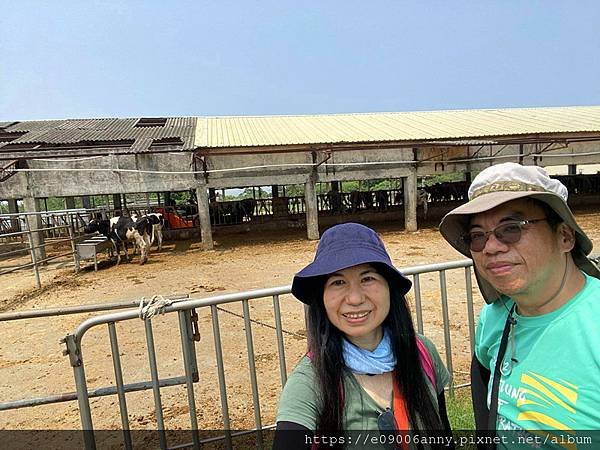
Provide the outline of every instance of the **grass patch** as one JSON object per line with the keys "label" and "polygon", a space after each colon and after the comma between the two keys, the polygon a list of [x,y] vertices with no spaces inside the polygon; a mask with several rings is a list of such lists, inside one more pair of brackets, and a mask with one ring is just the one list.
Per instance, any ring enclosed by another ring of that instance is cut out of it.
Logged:
{"label": "grass patch", "polygon": [[453,430],[474,430],[475,426],[472,402],[470,388],[462,388],[455,391],[453,397],[447,394],[446,395],[446,403],[449,421]]}

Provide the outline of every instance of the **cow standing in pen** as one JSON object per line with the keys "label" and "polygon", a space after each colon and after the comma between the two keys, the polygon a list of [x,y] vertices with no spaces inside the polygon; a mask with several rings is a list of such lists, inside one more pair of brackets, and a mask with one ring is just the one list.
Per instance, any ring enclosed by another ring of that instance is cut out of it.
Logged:
{"label": "cow standing in pen", "polygon": [[[162,248],[163,236],[163,229],[165,225],[165,219],[161,213],[150,213],[141,217],[148,220],[152,227],[151,232],[149,235],[148,246],[149,251],[151,246],[154,242],[156,238],[157,241],[158,248],[159,252]],[[138,217],[135,213],[130,216],[132,220],[137,223]]]}
{"label": "cow standing in pen", "polygon": [[152,232],[150,245],[152,245],[155,239],[157,240],[157,244],[159,252],[162,248],[163,236],[163,230],[165,223],[164,216],[160,213],[150,213],[143,217],[147,217],[149,221],[152,225]]}
{"label": "cow standing in pen", "polygon": [[152,226],[148,219],[143,217],[135,221],[128,217],[119,216],[106,220],[92,219],[85,228],[86,233],[98,232],[108,237],[111,241],[116,250],[117,256],[117,265],[121,262],[120,251],[120,246],[123,245],[126,260],[129,260],[127,246],[128,240],[136,244],[141,250],[140,264],[144,264],[148,258],[148,251]]}
{"label": "cow standing in pen", "polygon": [[143,217],[136,222],[128,217],[119,216],[110,219],[110,234],[109,238],[114,241],[117,252],[117,266],[120,262],[120,256],[119,245],[123,243],[124,252],[127,260],[129,261],[127,246],[129,240],[141,249],[140,264],[144,264],[148,258],[148,252],[150,239],[150,235],[152,228],[149,220]]}

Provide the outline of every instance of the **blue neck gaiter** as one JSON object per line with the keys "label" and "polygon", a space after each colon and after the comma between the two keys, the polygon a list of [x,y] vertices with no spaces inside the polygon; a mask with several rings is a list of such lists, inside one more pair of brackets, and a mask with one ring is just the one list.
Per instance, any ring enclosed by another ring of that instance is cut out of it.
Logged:
{"label": "blue neck gaiter", "polygon": [[346,366],[352,370],[352,372],[359,374],[371,374],[369,375],[381,374],[392,371],[395,368],[396,360],[392,350],[390,333],[388,329],[384,328],[383,338],[374,351],[370,351],[356,346],[346,339],[343,340],[343,355]]}

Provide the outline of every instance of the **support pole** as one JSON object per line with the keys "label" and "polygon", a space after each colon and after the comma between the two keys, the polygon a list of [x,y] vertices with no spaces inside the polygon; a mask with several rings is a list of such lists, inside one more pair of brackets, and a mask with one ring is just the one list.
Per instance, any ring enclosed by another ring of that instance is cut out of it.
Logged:
{"label": "support pole", "polygon": [[333,181],[330,183],[331,189],[329,199],[329,206],[330,210],[336,213],[343,213],[343,200],[342,196],[340,192],[341,188],[341,182],[337,181]]}
{"label": "support pole", "polygon": [[[32,241],[35,253],[35,257],[38,262],[46,259],[46,253],[44,245],[44,238],[43,233],[36,230],[43,228],[42,219],[40,214],[32,214],[26,216],[27,218],[28,229],[31,231]],[[26,212],[31,213],[39,213],[40,209],[38,203],[38,199],[31,197],[24,197],[24,207]]]}
{"label": "support pole", "polygon": [[[15,199],[9,199],[8,202],[9,213],[12,214],[16,214],[19,212],[17,200]],[[21,230],[21,227],[19,222],[19,218],[15,216],[12,216],[10,220],[11,220],[11,232],[17,232]]]}
{"label": "support pole", "polygon": [[81,199],[83,208],[86,209],[91,209],[91,200],[90,196],[82,196]]}
{"label": "support pole", "polygon": [[[522,144],[519,144],[519,161],[518,159],[519,164],[523,164],[524,158],[524,144],[520,143]],[[491,151],[491,146],[490,148],[490,153]]]}
{"label": "support pole", "polygon": [[18,208],[18,204],[16,199],[9,199],[8,202],[9,213],[14,214],[19,212]]}
{"label": "support pole", "polygon": [[27,233],[30,252],[33,269],[36,281],[37,288],[40,289],[41,287],[41,281],[40,277],[38,264],[37,259],[35,246],[32,232],[28,231]]}
{"label": "support pole", "polygon": [[417,192],[417,177],[415,168],[411,168],[410,174],[404,180],[404,196],[405,218],[405,230],[411,232],[417,231],[417,204],[416,200]]}
{"label": "support pole", "polygon": [[305,184],[305,196],[306,212],[307,238],[310,240],[319,240],[318,215],[318,211],[316,191],[316,173],[312,172],[308,180]]}
{"label": "support pole", "polygon": [[119,194],[113,194],[113,201],[115,213],[116,214],[113,215],[118,216],[122,215],[121,210],[122,210],[121,195]]}
{"label": "support pole", "polygon": [[[217,200],[216,192],[215,188],[210,188],[208,189],[209,195],[209,203],[216,202]],[[223,191],[223,196],[222,201],[224,201],[224,195],[225,197],[224,190]]]}
{"label": "support pole", "polygon": [[198,210],[202,245],[204,250],[212,250],[214,247],[210,218],[208,195],[206,186],[203,184],[196,188],[196,194],[198,206]]}
{"label": "support pole", "polygon": [[[71,247],[74,260],[75,270],[76,273],[80,271],[80,263],[79,258],[77,253],[76,244],[75,242],[76,236],[73,224],[71,222],[68,226],[68,230]],[[96,256],[96,254],[93,255]]]}
{"label": "support pole", "polygon": [[64,205],[65,209],[75,209],[75,197],[69,196],[71,197],[64,197]]}

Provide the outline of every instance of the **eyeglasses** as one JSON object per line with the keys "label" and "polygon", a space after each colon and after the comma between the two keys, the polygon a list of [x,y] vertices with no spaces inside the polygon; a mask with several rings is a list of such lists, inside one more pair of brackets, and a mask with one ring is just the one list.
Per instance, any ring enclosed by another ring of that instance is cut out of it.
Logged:
{"label": "eyeglasses", "polygon": [[492,232],[497,240],[504,244],[513,244],[518,242],[521,238],[522,230],[525,225],[547,220],[547,218],[541,218],[539,219],[534,219],[517,221],[504,223],[487,232],[479,231],[472,231],[467,233],[462,236],[462,240],[469,246],[471,251],[476,252],[482,252]]}

